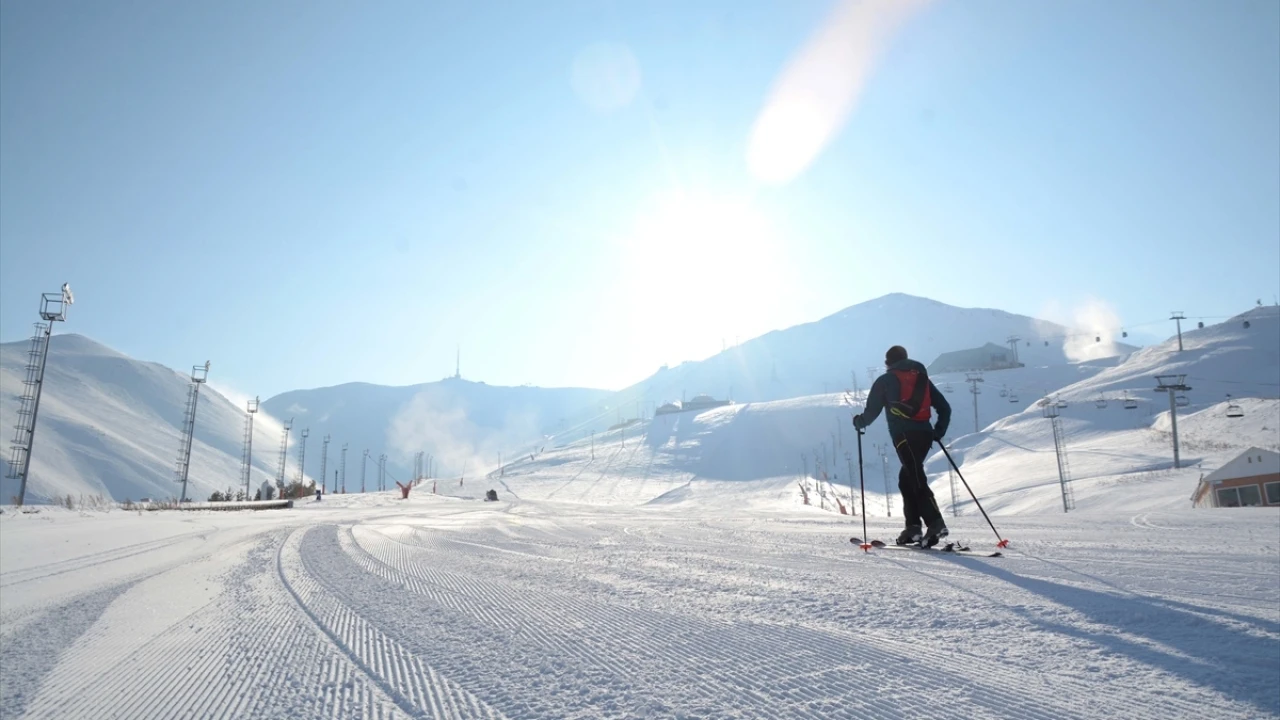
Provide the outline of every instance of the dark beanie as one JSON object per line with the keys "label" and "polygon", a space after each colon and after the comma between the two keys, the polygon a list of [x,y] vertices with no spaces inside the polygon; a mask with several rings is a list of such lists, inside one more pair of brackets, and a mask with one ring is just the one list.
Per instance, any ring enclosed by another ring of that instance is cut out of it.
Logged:
{"label": "dark beanie", "polygon": [[907,351],[901,346],[895,345],[888,349],[885,358],[886,365],[892,365],[902,361],[908,359]]}

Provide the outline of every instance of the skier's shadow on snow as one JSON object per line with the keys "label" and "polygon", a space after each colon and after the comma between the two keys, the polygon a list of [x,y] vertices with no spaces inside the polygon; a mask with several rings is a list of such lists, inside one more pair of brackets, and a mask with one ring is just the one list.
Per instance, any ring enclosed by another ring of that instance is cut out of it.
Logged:
{"label": "skier's shadow on snow", "polygon": [[[1226,697],[1249,703],[1266,713],[1280,713],[1280,690],[1273,681],[1280,664],[1280,650],[1275,639],[1252,634],[1211,620],[1192,612],[1171,607],[1163,601],[1137,596],[1123,596],[1021,576],[987,563],[966,563],[969,568],[1033,593],[1073,610],[1097,628],[1059,623],[1042,614],[1014,606],[1009,608],[1032,623],[1050,631],[1087,640],[1113,652],[1127,656],[1199,685],[1219,691]],[[1238,621],[1249,621],[1266,631],[1275,632],[1275,624],[1261,619],[1230,616]],[[1180,654],[1124,637],[1121,633],[1145,639]]]}

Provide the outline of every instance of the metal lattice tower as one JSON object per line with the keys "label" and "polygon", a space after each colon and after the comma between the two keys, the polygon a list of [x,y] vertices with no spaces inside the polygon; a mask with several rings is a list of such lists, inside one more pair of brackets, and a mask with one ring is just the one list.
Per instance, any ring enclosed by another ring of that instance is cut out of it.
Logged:
{"label": "metal lattice tower", "polygon": [[[326,434],[323,439],[322,444],[322,461],[320,475],[320,484],[322,491],[327,481],[327,449],[331,439],[329,434]],[[336,489],[336,478],[335,480],[335,491]]]}
{"label": "metal lattice tower", "polygon": [[300,487],[303,483],[305,478],[305,462],[306,442],[309,435],[309,428],[303,428],[300,434],[299,457],[296,478],[296,482]]}
{"label": "metal lattice tower", "polygon": [[970,384],[970,391],[973,397],[973,407],[974,413],[975,433],[980,432],[977,397],[981,392],[976,383],[982,383],[984,380],[980,372],[978,373],[966,373],[966,377],[965,382]]}
{"label": "metal lattice tower", "polygon": [[57,321],[65,321],[68,307],[74,301],[68,285],[64,283],[60,293],[42,293],[40,313],[43,322],[36,324],[29,348],[22,393],[19,399],[18,422],[15,426],[15,431],[7,477],[20,480],[17,504],[22,505],[25,501],[25,493],[30,466],[31,454],[53,325]]}
{"label": "metal lattice tower", "polygon": [[252,446],[254,417],[259,408],[259,397],[255,398],[247,402],[247,413],[243,446],[241,479],[244,485],[246,499],[252,499],[250,492],[252,457]]}
{"label": "metal lattice tower", "polygon": [[178,480],[182,485],[180,502],[186,502],[189,476],[190,457],[193,441],[200,385],[206,382],[211,363],[207,361],[203,366],[194,366],[191,377],[183,424],[183,432],[180,444],[177,465]]}
{"label": "metal lattice tower", "polygon": [[1184,383],[1186,374],[1169,375],[1158,375],[1154,377],[1158,384],[1154,391],[1158,392],[1167,391],[1169,396],[1171,426],[1175,468],[1180,468],[1179,444],[1178,439],[1176,401],[1176,393],[1185,392],[1193,389]]}
{"label": "metal lattice tower", "polygon": [[952,468],[948,467],[948,472],[951,496],[952,501],[951,506],[953,517],[958,517],[958,505],[957,498],[959,497],[955,474]]}
{"label": "metal lattice tower", "polygon": [[885,489],[886,517],[892,517],[892,495],[890,491],[890,486],[887,453],[884,444],[877,444],[876,447],[880,455],[882,462],[882,469]]}
{"label": "metal lattice tower", "polygon": [[290,418],[283,426],[282,438],[279,455],[277,479],[277,486],[282,496],[285,484],[287,457],[288,439],[290,431],[292,426],[293,418]]}
{"label": "metal lattice tower", "polygon": [[344,443],[341,449],[340,472],[341,475],[340,492],[345,495],[345,472],[346,460],[348,448],[348,444]]}
{"label": "metal lattice tower", "polygon": [[1064,513],[1075,508],[1074,497],[1070,481],[1070,474],[1065,447],[1065,436],[1061,426],[1058,403],[1050,402],[1042,405],[1042,413],[1045,418],[1050,419],[1055,448],[1055,453],[1060,482],[1063,503]]}
{"label": "metal lattice tower", "polygon": [[380,454],[378,461],[378,472],[379,470],[378,485],[379,491],[385,490],[385,484],[386,470],[385,468],[387,456],[384,454]]}

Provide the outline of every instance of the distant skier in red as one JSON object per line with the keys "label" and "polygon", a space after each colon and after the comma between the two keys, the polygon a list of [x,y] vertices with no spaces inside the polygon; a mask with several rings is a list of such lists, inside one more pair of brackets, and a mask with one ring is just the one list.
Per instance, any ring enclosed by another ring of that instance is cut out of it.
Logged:
{"label": "distant skier in red", "polygon": [[[919,362],[911,360],[903,347],[895,345],[886,352],[885,361],[887,372],[876,379],[869,391],[865,411],[853,418],[854,427],[861,431],[874,422],[883,408],[888,408],[886,415],[890,436],[902,466],[899,475],[899,487],[902,498],[906,527],[896,540],[899,545],[917,543],[931,548],[949,533],[928,482],[923,463],[934,441],[941,441],[949,425],[952,410],[945,397],[928,378],[926,368]],[[931,424],[931,410],[936,408],[938,416],[936,427]],[[926,527],[922,533],[922,520]]]}

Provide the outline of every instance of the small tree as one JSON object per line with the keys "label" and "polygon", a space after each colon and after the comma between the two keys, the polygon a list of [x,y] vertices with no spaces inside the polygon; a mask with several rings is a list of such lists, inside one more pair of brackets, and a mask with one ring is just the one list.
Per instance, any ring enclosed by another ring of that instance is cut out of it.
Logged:
{"label": "small tree", "polygon": [[223,501],[224,497],[221,491],[215,491],[210,495],[209,500],[211,502],[219,502]]}

